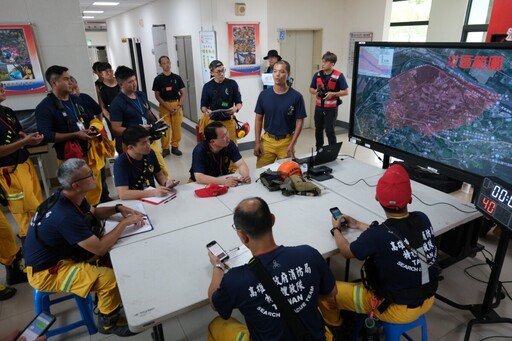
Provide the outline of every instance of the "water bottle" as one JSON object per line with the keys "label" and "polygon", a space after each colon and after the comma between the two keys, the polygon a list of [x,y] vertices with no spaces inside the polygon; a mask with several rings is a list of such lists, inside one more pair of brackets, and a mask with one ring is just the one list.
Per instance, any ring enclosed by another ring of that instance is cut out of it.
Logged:
{"label": "water bottle", "polygon": [[367,341],[376,341],[380,340],[378,330],[377,320],[374,318],[367,317],[364,322],[364,340]]}

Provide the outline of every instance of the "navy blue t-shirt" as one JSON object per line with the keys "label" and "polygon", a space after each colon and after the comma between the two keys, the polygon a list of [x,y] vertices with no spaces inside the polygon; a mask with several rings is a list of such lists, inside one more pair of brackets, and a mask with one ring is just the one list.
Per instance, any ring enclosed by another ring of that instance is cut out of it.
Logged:
{"label": "navy blue t-shirt", "polygon": [[201,98],[201,108],[203,106],[212,110],[225,109],[229,109],[237,104],[242,103],[241,93],[237,82],[231,79],[227,78],[221,83],[217,83],[213,78],[203,86]]}
{"label": "navy blue t-shirt", "polygon": [[150,110],[149,103],[146,96],[143,92],[136,91],[136,99],[132,99],[122,92],[120,92],[112,102],[109,108],[110,118],[111,122],[121,122],[123,127],[130,127],[154,122],[154,118],[149,111]]}
{"label": "navy blue t-shirt", "polygon": [[[80,129],[77,122],[81,121],[86,129],[89,127],[89,123],[94,117],[94,113],[90,112],[80,98],[70,94],[68,101],[62,101],[58,99],[51,93],[41,101],[37,106],[35,111],[37,127],[39,133],[44,135],[44,143],[55,142],[55,133],[70,133],[79,131]],[[65,141],[54,144],[58,159],[64,160],[64,149]],[[78,139],[84,153],[87,153],[88,147],[87,141]],[[57,106],[61,106],[60,110]]]}
{"label": "navy blue t-shirt", "polygon": [[35,234],[34,217],[29,227],[25,241],[24,258],[27,266],[39,267],[43,269],[49,268],[57,264],[58,260],[69,259],[73,256],[87,255],[88,251],[80,247],[78,243],[91,237],[93,234],[90,228],[86,223],[84,219],[84,214],[90,211],[90,206],[85,198],[78,209],[75,205],[60,192],[59,199],[40,222],[38,228],[38,237],[42,240],[44,244],[40,243],[36,238]]}
{"label": "navy blue t-shirt", "polygon": [[[12,109],[0,105],[0,145],[7,145],[15,142],[20,139],[19,132],[22,131],[22,127],[17,119],[15,114]],[[16,151],[8,155],[6,155],[0,158],[0,167],[9,166],[24,163],[29,157],[29,152],[25,148],[21,148]]]}
{"label": "navy blue t-shirt", "polygon": [[274,135],[283,135],[290,134],[295,131],[296,120],[307,117],[303,96],[297,91],[290,87],[287,92],[283,94],[276,94],[273,88],[261,91],[256,104],[255,111],[256,115],[264,115],[264,127],[265,131]]}
{"label": "navy blue t-shirt", "polygon": [[[335,285],[335,280],[327,264],[318,251],[307,245],[292,247],[281,246],[271,252],[257,256],[260,261],[312,335],[312,340],[325,340],[325,331],[323,327],[323,320],[317,308],[319,296],[325,296],[331,293]],[[212,294],[212,301],[215,308],[223,319],[227,319],[231,316],[233,309],[238,308],[245,318],[251,337],[252,341],[279,341],[294,340],[290,331],[286,326],[286,322],[265,289],[246,264],[232,269],[225,274],[218,289]]]}
{"label": "navy blue t-shirt", "polygon": [[231,160],[234,164],[242,158],[238,148],[234,142],[230,141],[227,147],[223,148],[218,154],[214,154],[210,149],[207,141],[203,141],[194,148],[192,156],[192,165],[190,171],[192,181],[196,181],[194,173],[202,173],[209,176],[217,177],[223,175],[229,174],[229,167]]}
{"label": "navy blue t-shirt", "polygon": [[130,189],[142,190],[150,186],[155,187],[155,174],[159,173],[161,169],[155,154],[151,149],[149,154],[145,156],[140,160],[136,160],[128,156],[127,153],[123,153],[116,158],[114,166],[114,178],[116,187],[126,186]]}
{"label": "navy blue t-shirt", "polygon": [[80,93],[79,97],[82,101],[87,110],[95,116],[96,116],[102,113],[102,109],[99,105],[92,97],[85,93]]}
{"label": "navy blue t-shirt", "polygon": [[[364,260],[368,257],[373,256],[378,269],[378,275],[379,281],[384,289],[393,293],[406,289],[418,288],[422,283],[422,275],[420,261],[417,254],[411,253],[407,247],[382,224],[377,226],[372,226],[362,233],[355,241],[350,244],[350,249],[357,259]],[[396,228],[398,223],[410,224],[410,228],[416,230],[422,246],[419,251],[428,259],[430,281],[437,280],[438,276],[437,268],[434,264],[437,257],[437,250],[432,225],[427,216],[421,212],[411,212],[408,217],[400,219],[389,219],[384,223],[402,239],[410,244],[413,236],[411,233],[409,240],[404,234],[404,230]],[[395,302],[399,304],[417,305],[424,301],[420,298]]]}

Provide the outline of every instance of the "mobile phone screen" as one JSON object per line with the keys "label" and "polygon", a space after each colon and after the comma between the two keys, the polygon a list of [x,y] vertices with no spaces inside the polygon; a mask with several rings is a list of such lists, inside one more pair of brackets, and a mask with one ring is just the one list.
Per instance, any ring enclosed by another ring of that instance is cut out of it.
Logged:
{"label": "mobile phone screen", "polygon": [[24,337],[28,341],[32,341],[46,332],[55,320],[55,316],[49,314],[44,312],[42,312],[36,316],[32,322],[28,325],[20,336],[20,337]]}
{"label": "mobile phone screen", "polygon": [[225,251],[217,242],[213,241],[208,244],[207,243],[207,247],[210,251],[215,256],[221,261],[223,261],[229,257]]}
{"label": "mobile phone screen", "polygon": [[[339,219],[342,215],[341,211],[336,207],[334,207],[329,210],[334,218],[335,219]],[[343,217],[340,221],[340,227],[346,226],[347,224],[346,220]]]}
{"label": "mobile phone screen", "polygon": [[330,209],[330,211],[332,215],[335,218],[333,219],[337,219],[342,216],[342,214],[338,207],[334,207]]}

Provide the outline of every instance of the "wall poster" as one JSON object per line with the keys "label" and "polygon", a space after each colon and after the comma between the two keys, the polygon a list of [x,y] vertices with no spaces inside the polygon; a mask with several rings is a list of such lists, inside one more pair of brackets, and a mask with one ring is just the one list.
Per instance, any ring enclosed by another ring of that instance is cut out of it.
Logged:
{"label": "wall poster", "polygon": [[45,82],[43,76],[37,52],[33,33],[31,25],[26,24],[24,25],[0,25],[0,80],[4,85],[7,95],[20,95],[46,92]]}
{"label": "wall poster", "polygon": [[261,61],[259,27],[259,23],[228,23],[228,35],[229,53],[230,77],[256,75],[260,75],[260,65]]}
{"label": "wall poster", "polygon": [[201,70],[204,84],[211,79],[210,74],[209,65],[212,61],[217,59],[217,54],[216,35],[215,31],[199,31],[200,45]]}

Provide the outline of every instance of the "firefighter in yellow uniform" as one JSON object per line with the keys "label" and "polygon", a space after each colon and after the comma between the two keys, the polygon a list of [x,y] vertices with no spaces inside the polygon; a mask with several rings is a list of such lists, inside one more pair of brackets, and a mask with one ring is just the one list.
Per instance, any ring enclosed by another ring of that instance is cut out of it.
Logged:
{"label": "firefighter in yellow uniform", "polygon": [[177,156],[181,156],[182,152],[178,149],[181,138],[181,126],[183,119],[183,114],[182,107],[186,92],[184,82],[180,76],[171,72],[171,63],[169,57],[165,56],[161,56],[158,60],[163,72],[154,79],[152,90],[155,92],[155,97],[159,103],[159,116],[166,122],[169,127],[165,135],[161,137],[162,152],[162,156],[165,157],[171,153]]}

